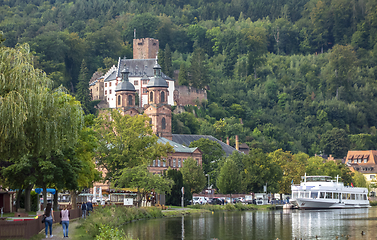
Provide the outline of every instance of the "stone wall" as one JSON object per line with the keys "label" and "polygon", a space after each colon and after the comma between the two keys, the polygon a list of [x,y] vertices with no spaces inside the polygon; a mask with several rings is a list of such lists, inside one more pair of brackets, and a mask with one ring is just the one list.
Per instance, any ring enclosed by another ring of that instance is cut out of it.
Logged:
{"label": "stone wall", "polygon": [[199,90],[195,88],[186,86],[177,86],[175,87],[174,96],[174,101],[176,102],[177,106],[196,105],[200,104],[203,100],[207,100],[207,94],[206,90]]}

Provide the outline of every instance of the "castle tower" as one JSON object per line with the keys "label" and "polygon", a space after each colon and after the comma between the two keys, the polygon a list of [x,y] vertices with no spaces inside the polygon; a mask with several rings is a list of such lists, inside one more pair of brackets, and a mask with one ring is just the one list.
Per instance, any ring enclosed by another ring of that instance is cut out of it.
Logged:
{"label": "castle tower", "polygon": [[118,109],[122,109],[123,113],[123,115],[127,114],[128,115],[133,116],[138,114],[137,106],[135,104],[136,91],[134,86],[133,84],[129,82],[129,72],[128,68],[121,70],[122,77],[122,81],[117,85],[115,90],[116,96],[116,108]]}
{"label": "castle tower", "polygon": [[156,58],[157,54],[159,50],[159,41],[158,39],[148,38],[144,38],[140,39],[133,39],[133,59],[149,59]]}
{"label": "castle tower", "polygon": [[151,119],[153,133],[160,137],[164,137],[171,140],[172,139],[171,130],[171,109],[169,105],[167,100],[168,96],[168,85],[166,81],[162,78],[161,73],[161,68],[156,59],[156,63],[154,66],[154,77],[151,78],[147,86],[148,102],[148,106],[147,104],[144,111]]}

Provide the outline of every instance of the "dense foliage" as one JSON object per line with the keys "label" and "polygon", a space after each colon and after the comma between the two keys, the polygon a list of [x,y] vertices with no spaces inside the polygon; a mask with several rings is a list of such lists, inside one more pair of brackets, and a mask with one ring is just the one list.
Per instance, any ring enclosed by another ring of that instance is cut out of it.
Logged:
{"label": "dense foliage", "polygon": [[239,135],[241,142],[246,142],[251,147],[259,147],[266,153],[281,148],[295,153],[304,152],[311,156],[315,154],[332,154],[336,157],[344,157],[348,149],[372,149],[377,147],[375,122],[377,115],[375,98],[377,91],[375,78],[377,49],[376,12],[377,4],[375,0],[360,1],[340,0],[294,0],[288,1],[242,0],[238,1],[218,0],[204,1],[158,0],[128,1],[105,0],[0,0],[0,28],[5,39],[3,45],[13,47],[19,43],[29,43],[36,56],[34,60],[36,67],[43,69],[54,82],[54,87],[63,85],[83,102],[85,111],[89,113],[87,96],[83,96],[84,76],[90,76],[97,70],[106,70],[117,62],[118,57],[132,57],[132,40],[136,29],[136,38],[151,37],[159,39],[161,51],[160,58],[164,72],[171,74],[180,68],[179,83],[208,89],[208,102],[198,103],[199,108],[194,111],[197,123],[182,121],[178,113],[173,120],[173,129],[175,133],[210,134],[223,139],[229,136],[234,144],[234,135]]}

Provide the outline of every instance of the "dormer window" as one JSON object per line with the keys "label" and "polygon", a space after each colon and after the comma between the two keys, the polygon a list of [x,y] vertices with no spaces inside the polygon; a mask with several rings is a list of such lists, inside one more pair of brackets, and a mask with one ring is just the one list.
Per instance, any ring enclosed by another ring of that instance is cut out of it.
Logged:
{"label": "dormer window", "polygon": [[153,102],[153,92],[150,92],[150,102]]}

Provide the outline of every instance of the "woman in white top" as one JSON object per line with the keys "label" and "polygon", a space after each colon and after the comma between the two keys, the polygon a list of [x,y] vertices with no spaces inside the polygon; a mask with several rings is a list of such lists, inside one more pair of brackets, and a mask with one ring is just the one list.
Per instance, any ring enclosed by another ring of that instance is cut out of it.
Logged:
{"label": "woman in white top", "polygon": [[69,223],[70,213],[68,209],[67,210],[67,205],[66,207],[65,205],[63,210],[61,210],[60,214],[63,230],[63,234],[64,236],[62,237],[67,238],[68,238],[68,231]]}

